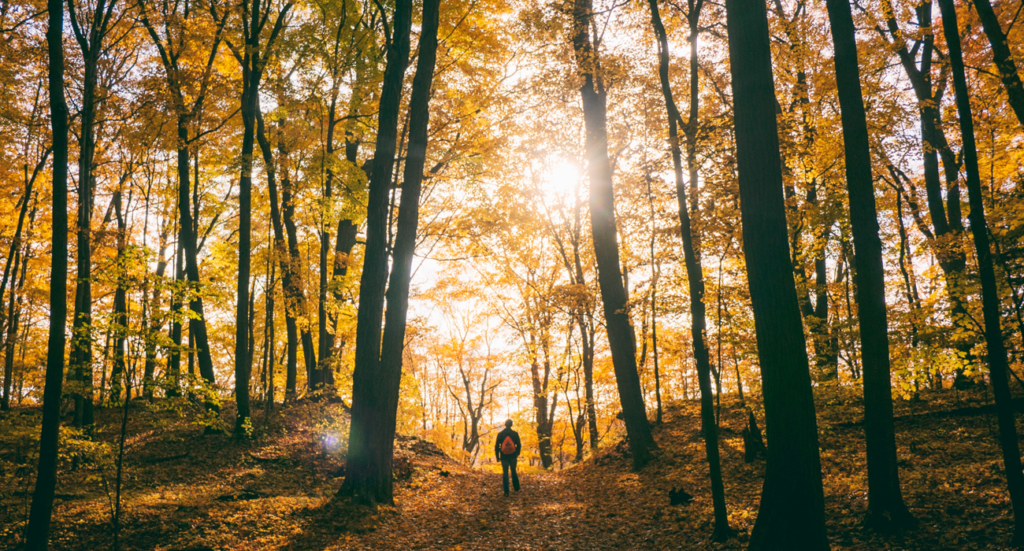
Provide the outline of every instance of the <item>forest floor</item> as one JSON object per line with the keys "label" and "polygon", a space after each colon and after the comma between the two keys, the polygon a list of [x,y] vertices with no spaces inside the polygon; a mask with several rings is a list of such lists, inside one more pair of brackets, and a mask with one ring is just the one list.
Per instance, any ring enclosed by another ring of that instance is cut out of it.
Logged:
{"label": "forest floor", "polygon": [[[671,404],[654,432],[660,448],[654,461],[638,473],[631,471],[629,458],[622,443],[607,446],[580,464],[553,473],[521,468],[522,492],[503,497],[499,474],[491,468],[470,469],[448,458],[429,442],[400,436],[396,458],[396,506],[367,509],[334,497],[343,479],[343,451],[337,445],[346,428],[338,407],[304,402],[289,407],[264,429],[258,416],[253,438],[242,442],[226,435],[203,436],[194,419],[142,404],[133,406],[125,456],[123,506],[119,543],[122,550],[333,549],[744,549],[755,518],[765,463],[744,463],[741,433],[746,413],[731,396],[724,401],[721,415],[723,472],[731,526],[738,536],[724,543],[710,542],[712,512],[707,470],[696,402]],[[899,535],[885,537],[861,526],[867,499],[861,399],[850,391],[820,391],[818,420],[829,533],[833,549],[879,550],[1006,549],[1013,526],[998,447],[990,392],[923,392],[921,402],[896,400],[897,445],[905,499],[921,526]],[[120,430],[120,410],[100,409],[98,415],[94,443],[66,436],[55,506],[51,550],[113,549],[112,497],[116,484],[114,455]],[[0,550],[16,549],[27,517],[39,417],[37,409],[17,409],[0,417]],[[688,506],[670,506],[668,491],[683,488],[695,497]]]}

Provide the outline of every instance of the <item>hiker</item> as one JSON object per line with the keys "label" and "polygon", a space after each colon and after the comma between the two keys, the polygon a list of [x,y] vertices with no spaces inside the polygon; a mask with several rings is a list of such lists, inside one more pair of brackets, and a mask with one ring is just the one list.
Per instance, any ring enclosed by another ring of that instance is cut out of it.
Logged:
{"label": "hiker", "polygon": [[513,421],[510,419],[505,421],[505,429],[500,432],[497,436],[495,447],[496,458],[501,462],[503,475],[502,478],[504,493],[505,496],[509,496],[509,475],[511,470],[512,486],[517,493],[520,489],[520,485],[517,472],[517,460],[521,450],[521,441],[518,433],[512,429]]}

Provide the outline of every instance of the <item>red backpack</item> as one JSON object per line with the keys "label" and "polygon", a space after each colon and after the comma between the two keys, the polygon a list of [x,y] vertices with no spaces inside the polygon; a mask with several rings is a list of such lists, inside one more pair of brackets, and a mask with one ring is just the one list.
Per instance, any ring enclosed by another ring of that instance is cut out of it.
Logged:
{"label": "red backpack", "polygon": [[506,436],[501,446],[501,452],[503,455],[510,456],[516,454],[516,446],[511,436]]}

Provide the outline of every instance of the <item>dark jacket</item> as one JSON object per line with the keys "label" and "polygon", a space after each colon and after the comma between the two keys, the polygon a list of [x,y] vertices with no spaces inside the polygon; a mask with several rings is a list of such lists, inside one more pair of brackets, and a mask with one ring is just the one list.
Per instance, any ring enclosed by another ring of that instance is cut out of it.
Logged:
{"label": "dark jacket", "polygon": [[496,458],[500,461],[504,454],[501,451],[502,444],[506,438],[510,436],[515,444],[516,452],[509,457],[518,457],[521,451],[521,441],[518,433],[509,427],[498,433],[495,445]]}

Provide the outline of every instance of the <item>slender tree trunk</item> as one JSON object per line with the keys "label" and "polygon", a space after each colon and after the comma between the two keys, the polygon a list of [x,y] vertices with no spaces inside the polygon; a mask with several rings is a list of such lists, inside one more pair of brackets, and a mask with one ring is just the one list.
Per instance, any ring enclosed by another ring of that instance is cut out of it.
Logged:
{"label": "slender tree trunk", "polygon": [[167,397],[175,397],[180,395],[181,381],[182,318],[182,312],[181,285],[186,279],[184,264],[184,251],[181,240],[181,233],[179,229],[179,242],[175,254],[175,280],[176,288],[172,293],[170,309],[172,316],[170,335],[172,345],[168,354],[167,382],[168,386],[166,393]]}
{"label": "slender tree trunk", "polygon": [[[599,441],[596,408],[594,396],[594,380],[593,376],[595,341],[593,306],[588,301],[580,306],[577,313],[577,323],[581,336],[581,348],[586,402],[585,411],[588,427],[590,446],[592,450],[597,450]],[[581,261],[579,228],[581,228],[582,212],[582,201],[577,190],[574,208],[574,226],[575,230],[572,241],[573,253],[573,266],[576,284],[585,290],[587,284]]]}
{"label": "slender tree trunk", "polygon": [[125,389],[125,400],[130,400],[130,382],[127,377],[125,349],[128,324],[126,274],[124,272],[124,260],[126,252],[127,227],[123,212],[122,195],[119,189],[112,198],[117,220],[117,263],[116,272],[118,284],[115,291],[113,316],[111,321],[114,344],[114,359],[111,377],[110,399],[113,404],[120,404],[122,389]]}
{"label": "slender tree trunk", "polygon": [[12,286],[8,316],[7,336],[5,342],[4,375],[4,395],[1,409],[5,411],[10,409],[10,395],[14,370],[14,357],[16,350],[16,340],[19,330],[22,311],[23,297],[22,291],[27,273],[29,255],[27,251],[22,255],[18,255],[24,257],[20,263],[21,274],[17,285]]}
{"label": "slender tree trunk", "polygon": [[[241,111],[243,123],[243,132],[241,152],[241,171],[239,183],[239,238],[234,361],[235,395],[237,410],[235,429],[235,437],[246,437],[244,427],[251,422],[251,412],[249,396],[249,385],[251,370],[249,359],[249,317],[250,299],[249,295],[251,264],[251,219],[252,215],[251,198],[253,156],[259,89],[262,73],[258,31],[252,30],[246,41],[246,50],[243,71],[243,90],[241,100]],[[251,29],[257,29],[261,12],[259,0],[253,0],[251,11]]]}
{"label": "slender tree trunk", "polygon": [[593,13],[592,0],[575,0],[572,37],[578,69],[584,83],[580,88],[586,132],[586,152],[590,185],[590,209],[592,234],[607,330],[614,368],[634,469],[639,470],[652,459],[652,452],[657,446],[651,434],[636,364],[635,341],[627,310],[627,299],[623,281],[618,250],[616,218],[614,208],[613,175],[608,153],[606,118],[607,95],[600,72],[596,51],[592,43],[589,30]]}
{"label": "slender tree trunk", "polygon": [[[18,328],[18,314],[21,310],[16,307],[16,292],[12,290],[7,311],[8,322],[7,325],[6,337],[4,343],[4,359],[3,392],[2,399],[0,399],[0,411],[10,411],[10,396],[13,379],[13,375],[15,340]],[[15,262],[20,260],[20,250],[14,257]]]}
{"label": "slender tree trunk", "polygon": [[[689,209],[687,203],[687,190],[683,180],[681,152],[677,127],[683,123],[674,101],[669,78],[669,49],[667,35],[660,16],[657,0],[649,0],[652,23],[658,38],[660,83],[669,121],[669,139],[677,194],[681,232],[690,298],[691,314],[691,336],[701,395],[701,417],[710,474],[715,518],[714,541],[723,541],[730,536],[718,444],[718,432],[710,378],[711,372],[709,352],[705,336],[706,328],[706,309],[703,301],[705,288],[697,241],[694,229],[691,225],[690,208],[697,212],[696,200]],[[689,25],[690,34],[691,70],[690,117],[688,135],[695,129],[697,122],[697,82],[696,51],[699,14],[703,2],[690,2]],[[697,175],[695,152],[690,157],[690,193],[695,192]]]}
{"label": "slender tree trunk", "polygon": [[92,361],[92,324],[91,261],[92,257],[91,224],[95,181],[92,174],[95,145],[95,123],[97,102],[95,98],[98,58],[87,47],[83,47],[85,62],[84,70],[79,163],[77,222],[76,286],[71,349],[69,360],[76,384],[74,426],[88,426],[93,424]]}
{"label": "slender tree trunk", "polygon": [[[210,349],[198,268],[198,248],[190,196],[190,176],[188,140],[188,119],[179,115],[178,122],[179,148],[177,154],[177,165],[179,181],[178,194],[179,220],[179,235],[184,263],[184,274],[190,286],[190,308],[198,317],[189,321],[190,331],[190,348],[195,348],[198,359],[200,374],[207,384],[215,386],[215,376]],[[208,409],[218,409],[212,404],[208,404]]]}
{"label": "slender tree trunk", "polygon": [[[2,399],[0,399],[0,411],[10,410],[10,396],[13,380],[14,343],[18,330],[18,317],[22,300],[20,292],[23,285],[28,261],[28,247],[22,247],[22,232],[27,211],[33,196],[33,185],[39,172],[52,151],[48,148],[41,161],[36,166],[31,178],[27,179],[15,233],[12,240],[11,248],[4,271],[3,280],[0,284],[0,305],[9,281],[11,285],[10,305],[6,314],[7,326],[7,335],[4,341],[5,361]],[[36,210],[33,205],[30,226],[34,220]],[[21,268],[21,276],[19,281],[19,264]]]}
{"label": "slender tree trunk", "polygon": [[991,383],[996,402],[998,423],[1008,488],[1015,521],[1012,545],[1018,546],[1024,543],[1024,474],[1022,470],[1015,415],[1008,379],[1009,366],[1001,325],[1000,301],[990,245],[978,164],[972,114],[961,49],[956,10],[952,0],[939,0],[953,76],[957,108],[960,121],[970,209],[969,220],[977,255],[982,291],[983,312]]}
{"label": "slender tree trunk", "polygon": [[985,33],[988,37],[992,49],[994,61],[1008,96],[1008,101],[1022,127],[1024,127],[1024,85],[1020,79],[1016,65],[1009,47],[1008,37],[1002,28],[989,0],[974,0],[973,4],[982,23]]}
{"label": "slender tree trunk", "polygon": [[400,358],[398,373],[386,372],[381,360],[381,328],[384,315],[385,286],[388,273],[388,196],[394,168],[398,120],[402,96],[403,77],[409,60],[412,0],[396,0],[391,34],[387,50],[387,61],[379,104],[378,128],[373,170],[368,186],[366,243],[357,317],[357,332],[352,394],[353,398],[346,479],[338,493],[366,502],[393,503],[392,467],[394,436],[394,411],[390,405],[391,385],[400,378]]}
{"label": "slender tree trunk", "polygon": [[847,181],[856,268],[856,294],[863,360],[864,422],[867,446],[868,472],[868,503],[867,522],[877,528],[888,530],[911,526],[916,523],[903,501],[900,486],[894,430],[883,257],[874,192],[866,115],[861,91],[855,30],[849,0],[826,0],[835,51],[836,76],[842,118]]}
{"label": "slender tree trunk", "polygon": [[252,18],[244,29],[245,50],[240,56],[236,51],[236,56],[243,66],[243,88],[241,96],[241,111],[243,123],[243,138],[241,152],[239,231],[239,261],[237,285],[235,348],[235,393],[237,408],[235,432],[236,437],[247,437],[245,429],[251,422],[249,387],[251,376],[251,360],[253,351],[250,342],[251,325],[250,310],[254,307],[250,298],[251,252],[251,198],[253,155],[259,103],[259,90],[267,60],[293,3],[289,2],[283,5],[277,16],[266,42],[261,45],[261,31],[270,14],[269,0],[265,5],[259,0],[252,0],[247,14]]}
{"label": "slender tree trunk", "polygon": [[271,257],[268,261],[268,272],[265,290],[265,299],[264,354],[265,358],[264,385],[265,415],[265,422],[269,420],[269,416],[273,411],[275,400],[275,383],[274,379],[275,351],[274,319],[275,313],[275,307],[274,290],[276,274],[275,272],[276,266],[273,261],[274,249],[272,249]]}
{"label": "slender tree trunk", "polygon": [[50,312],[47,363],[43,394],[43,415],[40,439],[39,464],[26,533],[25,549],[31,551],[43,551],[47,549],[56,483],[59,439],[60,410],[64,372],[64,358],[67,305],[67,261],[64,253],[67,249],[67,175],[68,153],[68,110],[64,93],[64,63],[63,40],[64,0],[48,0],[46,41],[48,56],[48,84],[53,147]]}
{"label": "slender tree trunk", "polygon": [[[155,383],[154,379],[156,367],[157,337],[161,327],[161,317],[156,315],[160,305],[160,285],[155,285],[149,300],[148,313],[144,322],[149,327],[145,336],[145,357],[143,383],[143,394],[147,399],[152,400]],[[167,240],[170,224],[167,224],[160,235],[160,242],[155,277],[158,282],[164,277],[168,264],[165,254],[167,246]],[[173,382],[177,386],[177,379]]]}
{"label": "slender tree trunk", "polygon": [[764,405],[769,442],[766,475],[759,510],[749,545],[751,550],[828,549],[818,439],[807,353],[789,253],[766,6],[757,0],[726,0],[727,23],[734,101],[737,159],[744,244],[763,383]]}
{"label": "slender tree trunk", "polygon": [[[282,288],[285,300],[286,339],[286,375],[285,402],[295,400],[297,392],[297,357],[300,338],[296,313],[303,311],[306,303],[301,277],[298,269],[300,260],[296,229],[294,222],[294,204],[292,199],[290,178],[287,170],[288,152],[283,132],[278,135],[279,162],[275,162],[271,145],[267,136],[261,109],[257,107],[256,114],[257,122],[256,137],[260,147],[266,168],[271,219],[274,236],[274,250],[281,272]],[[315,361],[312,349],[312,340],[308,327],[302,329],[302,339],[307,375]],[[284,206],[279,206],[277,179],[279,173],[281,178],[281,201]]]}

